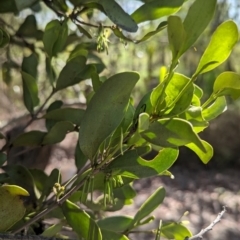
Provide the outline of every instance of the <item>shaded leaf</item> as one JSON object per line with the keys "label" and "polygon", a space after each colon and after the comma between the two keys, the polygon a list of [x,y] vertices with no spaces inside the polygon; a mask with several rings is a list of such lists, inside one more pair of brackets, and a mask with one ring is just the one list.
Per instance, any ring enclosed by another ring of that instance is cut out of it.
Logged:
{"label": "shaded leaf", "polygon": [[218,0],[195,0],[194,2],[189,9],[184,21],[183,24],[186,34],[186,40],[182,48],[181,53],[183,53],[191,47],[196,41],[207,26],[212,18],[214,13],[217,1]]}
{"label": "shaded leaf", "polygon": [[0,28],[0,48],[2,48],[6,47],[9,43],[10,39],[9,35],[4,29]]}
{"label": "shaded leaf", "polygon": [[133,218],[128,216],[111,216],[113,217],[109,217],[101,219],[97,222],[99,227],[103,230],[103,229],[106,230],[114,232],[123,232],[128,229],[133,220]]}
{"label": "shaded leaf", "polygon": [[[215,68],[224,62],[229,56],[233,48],[237,42],[239,37],[237,25],[232,21],[230,20],[221,24],[216,30],[213,34],[212,36],[209,44],[201,58],[195,74],[201,74],[209,71]],[[204,0],[207,1],[209,0]]]}
{"label": "shaded leaf", "polygon": [[34,107],[38,105],[39,104],[38,91],[38,87],[36,81],[32,76],[27,73],[23,72],[20,73],[22,73],[23,89],[23,97],[24,103],[28,111],[31,113],[34,111]]}
{"label": "shaded leaf", "polygon": [[114,240],[112,239],[117,240],[131,240],[128,237],[120,233],[115,232],[108,230],[104,229],[100,230],[102,231],[102,236],[104,240]]}
{"label": "shaded leaf", "polygon": [[168,19],[168,27],[167,25],[168,33],[168,37],[170,46],[172,53],[172,59],[174,60],[178,59],[178,58],[181,53],[182,46],[184,45],[186,38],[186,34],[181,18],[177,16],[170,16]]}
{"label": "shaded leaf", "polygon": [[[68,223],[78,235],[80,239],[85,238],[83,239],[90,240],[94,239],[98,240],[102,240],[102,237],[101,232],[98,226],[94,220],[90,218],[90,217],[86,212],[82,210],[76,205],[68,200],[67,201],[63,203],[61,207],[64,215]],[[91,236],[93,238],[88,238]]]}
{"label": "shaded leaf", "polygon": [[62,122],[57,122],[44,137],[42,143],[44,145],[50,144],[54,144],[62,141],[65,137],[67,133],[73,131],[74,129],[74,127],[72,123],[65,121],[60,121]]}
{"label": "shaded leaf", "polygon": [[19,36],[24,37],[28,37],[33,38],[37,36],[37,24],[36,19],[34,15],[28,15],[25,19],[24,21],[19,28],[16,34]]}
{"label": "shaded leaf", "polygon": [[79,134],[80,134],[80,147],[84,154],[92,160],[102,142],[108,137],[121,122],[124,116],[131,92],[139,78],[138,74],[134,72],[124,72],[115,75],[111,77],[102,84],[99,89],[94,95],[91,100],[89,104],[85,114],[82,120],[81,126]]}
{"label": "shaded leaf", "polygon": [[22,71],[30,75],[34,78],[36,79],[37,75],[38,58],[38,55],[35,53],[33,53],[27,57],[25,57],[23,58],[22,67]]}
{"label": "shaded leaf", "polygon": [[56,91],[66,88],[73,85],[77,83],[81,80],[81,72],[82,74],[86,67],[86,57],[82,56],[78,56],[67,62],[67,63],[64,67],[60,73],[59,78],[58,76],[56,87]]}
{"label": "shaded leaf", "polygon": [[6,154],[1,152],[0,153],[0,167],[6,162],[7,158]]}
{"label": "shaded leaf", "polygon": [[138,23],[150,20],[155,20],[160,18],[166,16],[176,13],[181,7],[184,2],[184,0],[170,0],[172,1],[166,0],[163,0],[159,1],[150,1],[145,3],[139,8],[131,15],[137,24]]}
{"label": "shaded leaf", "polygon": [[82,109],[72,108],[60,108],[49,111],[43,116],[43,118],[48,119],[59,121],[68,121],[79,126],[80,126],[83,116],[85,112],[86,111]]}
{"label": "shaded leaf", "polygon": [[90,39],[92,39],[92,37],[90,33],[80,25],[78,24],[76,24],[79,31],[84,35]]}
{"label": "shaded leaf", "polygon": [[80,147],[79,142],[80,141],[77,141],[75,149],[75,164],[77,168],[77,169],[81,169],[86,163],[88,159],[83,153]]}
{"label": "shaded leaf", "polygon": [[121,175],[127,177],[134,178],[138,179],[158,175],[170,168],[172,165],[176,160],[178,156],[178,149],[167,148],[166,149],[162,149],[156,157],[152,160],[145,160],[137,155],[137,154],[136,150],[127,151],[127,152],[113,160],[108,166],[106,169],[107,171],[111,171],[112,175]]}
{"label": "shaded leaf", "polygon": [[163,201],[165,197],[165,193],[166,193],[164,188],[163,187],[159,187],[142,205],[139,209],[135,216],[134,217],[133,224],[142,222],[140,221],[142,220],[155,210]]}
{"label": "shaded leaf", "polygon": [[108,16],[110,20],[116,24],[116,25],[129,32],[135,32],[138,30],[138,26],[134,20],[133,21],[132,17],[127,14],[118,3],[113,0],[102,0],[98,3],[102,5],[102,6],[106,15]]}
{"label": "shaded leaf", "polygon": [[37,146],[41,145],[42,142],[46,134],[46,132],[36,131],[31,131],[24,133],[20,135],[13,141],[13,145],[16,146]]}

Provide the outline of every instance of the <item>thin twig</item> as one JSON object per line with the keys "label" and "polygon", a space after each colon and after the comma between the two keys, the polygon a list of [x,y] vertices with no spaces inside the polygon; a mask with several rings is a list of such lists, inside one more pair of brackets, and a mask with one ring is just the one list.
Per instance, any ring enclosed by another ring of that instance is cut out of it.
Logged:
{"label": "thin twig", "polygon": [[[89,176],[87,176],[83,178],[81,182],[69,190],[62,198],[55,202],[39,213],[27,222],[22,226],[12,232],[12,234],[15,234],[23,230],[43,217],[55,209],[63,203],[75,192],[81,187],[82,187],[85,181],[88,177]],[[95,174],[99,171],[97,170],[95,170],[94,173]]]}
{"label": "thin twig", "polygon": [[224,215],[226,211],[226,207],[224,205],[223,208],[222,212],[219,213],[217,217],[209,226],[204,229],[203,229],[197,234],[191,237],[186,237],[185,240],[201,239],[203,239],[203,235],[207,233],[208,231],[212,230],[215,225],[220,222],[223,217],[223,215]]}

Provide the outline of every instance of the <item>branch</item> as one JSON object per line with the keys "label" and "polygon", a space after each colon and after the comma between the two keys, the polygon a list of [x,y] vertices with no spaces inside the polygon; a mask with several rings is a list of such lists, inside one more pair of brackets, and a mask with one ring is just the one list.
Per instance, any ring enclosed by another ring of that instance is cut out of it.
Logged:
{"label": "branch", "polygon": [[223,208],[222,212],[219,213],[217,217],[209,226],[204,229],[203,229],[197,234],[191,237],[186,237],[185,240],[201,239],[203,239],[203,235],[207,233],[208,231],[212,230],[215,225],[220,222],[223,217],[223,215],[224,215],[226,211],[226,207],[224,205]]}

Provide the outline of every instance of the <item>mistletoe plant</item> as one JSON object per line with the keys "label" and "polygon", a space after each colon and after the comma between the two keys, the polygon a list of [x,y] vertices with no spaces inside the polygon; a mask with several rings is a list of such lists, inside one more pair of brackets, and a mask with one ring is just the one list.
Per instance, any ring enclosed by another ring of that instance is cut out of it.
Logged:
{"label": "mistletoe plant", "polygon": [[[184,0],[147,1],[130,16],[114,0],[70,1],[75,6],[71,12],[63,0],[54,2],[46,0],[45,4],[57,14],[60,20],[56,19],[48,23],[42,36],[43,50],[46,55],[46,70],[52,89],[50,96],[40,105],[36,75],[36,67],[38,63],[35,53],[23,59],[21,71],[24,103],[32,118],[28,125],[41,116],[46,122],[46,131],[31,131],[23,133],[5,145],[1,152],[1,162],[4,172],[0,176],[1,185],[0,190],[0,223],[9,218],[5,225],[0,225],[0,232],[18,233],[25,228],[29,229],[40,220],[55,217],[60,221],[45,230],[42,235],[46,237],[58,236],[63,226],[70,226],[80,239],[94,240],[129,239],[128,235],[137,227],[151,222],[154,218],[151,214],[163,201],[165,196],[165,189],[161,186],[146,200],[134,216],[119,216],[100,218],[102,212],[120,210],[125,204],[131,204],[136,194],[132,186],[133,180],[162,175],[172,176],[169,169],[177,159],[180,146],[184,146],[195,152],[204,164],[207,164],[213,155],[213,150],[210,144],[200,138],[198,134],[208,127],[210,121],[226,110],[226,95],[235,100],[240,96],[240,75],[234,72],[223,72],[215,80],[211,96],[204,102],[202,101],[203,91],[196,83],[198,76],[215,69],[227,59],[238,40],[238,29],[235,23],[230,20],[219,25],[213,34],[192,76],[186,76],[176,71],[181,57],[195,43],[209,23],[213,16],[217,0],[195,0],[183,20],[174,14],[182,7]],[[54,69],[53,60],[66,46],[68,38],[68,21],[73,21],[85,36],[92,39],[91,32],[83,27],[98,28],[97,49],[108,51],[108,39],[105,32],[106,27],[122,40],[137,43],[144,41],[166,28],[172,56],[167,72],[161,76],[162,81],[142,98],[137,105],[130,95],[140,78],[139,73],[130,71],[118,73],[112,76],[103,78],[99,76],[104,67],[101,63],[88,62],[89,57],[94,50],[92,44],[82,42],[71,51],[65,65],[57,77]],[[79,132],[79,138],[75,150],[75,161],[78,172],[67,183],[61,184],[59,171],[55,168],[48,177],[42,170],[28,169],[22,166],[2,165],[7,158],[4,153],[9,145],[34,147],[55,144],[61,142],[69,132]],[[54,94],[87,79],[91,79],[92,91],[86,109],[63,107],[60,101],[52,102],[44,112],[45,107]],[[159,238],[182,240],[192,237],[190,230],[180,222],[167,222],[163,220],[157,229],[151,231]],[[130,39],[124,32],[136,32],[140,22],[158,19],[168,15],[167,20],[160,23],[156,30],[149,32],[139,40]],[[114,26],[97,25],[79,20],[79,16],[90,9],[99,9],[116,25]],[[29,195],[34,196],[36,207],[26,209],[18,195]],[[2,27],[0,33],[0,47],[5,48],[11,38],[14,44],[14,36],[10,36]],[[23,25],[27,25],[35,19],[33,15],[28,17],[18,31],[24,38]],[[146,161],[143,157],[153,149],[158,152],[154,159]],[[16,1],[16,11],[30,6],[30,1],[26,1],[26,6],[19,6]],[[32,29],[32,37],[37,39],[39,30]],[[5,4],[6,12],[12,10]],[[11,200],[11,205],[2,203]],[[27,46],[33,49],[34,44]],[[16,210],[20,214],[13,214]],[[2,133],[1,138],[6,138]]]}

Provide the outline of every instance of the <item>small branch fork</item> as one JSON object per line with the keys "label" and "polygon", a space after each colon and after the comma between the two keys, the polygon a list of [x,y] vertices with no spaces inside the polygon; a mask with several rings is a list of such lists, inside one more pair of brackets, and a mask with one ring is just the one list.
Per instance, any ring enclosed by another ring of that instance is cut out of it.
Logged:
{"label": "small branch fork", "polygon": [[225,206],[223,206],[223,210],[219,213],[215,220],[207,227],[204,229],[203,229],[197,234],[191,237],[186,237],[185,240],[203,239],[203,235],[207,233],[208,231],[212,230],[215,225],[220,222],[223,217],[223,216],[225,213],[227,211]]}

